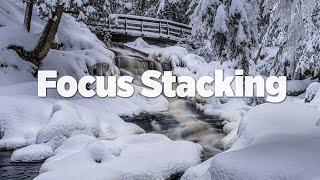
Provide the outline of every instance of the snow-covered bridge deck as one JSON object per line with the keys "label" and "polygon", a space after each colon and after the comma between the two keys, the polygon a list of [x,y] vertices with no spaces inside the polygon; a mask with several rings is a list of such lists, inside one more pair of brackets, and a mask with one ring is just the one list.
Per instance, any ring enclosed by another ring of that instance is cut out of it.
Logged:
{"label": "snow-covered bridge deck", "polygon": [[93,28],[98,28],[109,32],[113,35],[123,35],[137,37],[143,37],[162,40],[178,41],[184,40],[191,35],[191,27],[185,24],[180,23],[168,20],[160,19],[145,17],[129,15],[119,14],[115,14],[106,22],[93,21],[88,24]]}

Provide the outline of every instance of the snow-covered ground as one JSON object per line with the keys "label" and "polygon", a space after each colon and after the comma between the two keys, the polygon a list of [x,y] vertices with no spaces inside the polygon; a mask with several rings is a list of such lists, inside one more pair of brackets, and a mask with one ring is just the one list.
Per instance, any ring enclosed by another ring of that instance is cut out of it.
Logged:
{"label": "snow-covered ground", "polygon": [[[205,114],[219,116],[225,123],[223,131],[228,135],[221,140],[221,147],[228,150],[200,164],[202,146],[188,141],[173,141],[162,135],[146,134],[143,129],[133,124],[124,122],[119,116],[124,115],[132,116],[144,112],[166,111],[169,107],[168,100],[161,96],[152,100],[139,95],[139,87],[134,88],[138,91],[130,98],[82,98],[78,95],[70,99],[63,99],[54,91],[48,91],[48,98],[37,98],[37,81],[33,75],[36,69],[34,65],[20,59],[14,51],[6,49],[10,45],[20,45],[28,49],[32,49],[40,35],[45,22],[34,14],[31,33],[27,33],[23,26],[24,7],[20,1],[8,0],[0,2],[0,131],[3,136],[0,140],[0,149],[15,150],[11,158],[15,162],[33,162],[46,160],[37,179],[164,179],[175,174],[185,172],[182,179],[238,179],[251,180],[262,179],[316,179],[320,177],[319,169],[320,135],[320,85],[312,80],[298,81],[288,81],[288,94],[298,96],[287,98],[286,102],[279,104],[265,104],[255,106],[260,100],[253,102],[249,99],[208,98],[204,99],[198,97],[190,100]],[[115,65],[115,55],[84,25],[68,15],[64,15],[55,42],[64,46],[57,50],[52,50],[44,60],[41,69],[57,69],[60,75],[70,75],[76,78],[88,75],[91,67],[100,64],[107,64],[106,75],[119,75],[119,70]],[[214,61],[208,62],[203,58],[188,52],[185,48],[178,46],[163,48],[147,44],[140,38],[126,45],[144,52],[157,61],[171,63],[175,75],[187,75],[197,79],[204,75],[213,75],[216,69],[224,69],[227,76],[235,72],[226,64]]]}

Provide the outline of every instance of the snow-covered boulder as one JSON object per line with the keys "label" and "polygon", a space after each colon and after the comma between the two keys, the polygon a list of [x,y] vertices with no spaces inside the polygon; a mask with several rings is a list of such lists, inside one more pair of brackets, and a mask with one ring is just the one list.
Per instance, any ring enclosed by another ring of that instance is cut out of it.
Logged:
{"label": "snow-covered boulder", "polygon": [[172,141],[163,135],[149,134],[136,135],[124,136],[113,141],[99,140],[95,140],[91,141],[90,138],[83,136],[74,136],[67,141],[56,151],[56,155],[48,159],[41,167],[40,174],[36,179],[114,179],[164,179],[169,177],[174,174],[186,171],[189,168],[198,164],[201,160],[201,147],[191,142],[183,141]]}
{"label": "snow-covered boulder", "polygon": [[308,103],[312,101],[319,92],[320,90],[320,83],[316,82],[315,82],[311,84],[310,84],[306,91],[305,100],[306,103]]}
{"label": "snow-covered boulder", "polygon": [[185,172],[181,178],[181,180],[210,180],[211,178],[210,172],[208,171],[213,158],[211,158],[206,161],[196,166],[194,166],[190,168]]}
{"label": "snow-covered boulder", "polygon": [[51,147],[47,145],[43,144],[34,144],[36,145],[31,145],[14,151],[12,155],[11,160],[13,162],[37,162],[42,161],[53,155],[54,153]]}
{"label": "snow-covered boulder", "polygon": [[[49,122],[40,130],[37,136],[37,143],[46,143],[53,139],[65,137],[68,138],[74,135],[79,134],[90,134],[94,135],[92,131],[90,131],[90,126],[86,124],[78,110],[69,103],[62,101],[60,101],[55,104],[53,108],[52,115]],[[94,116],[91,119],[93,123],[95,121]]]}
{"label": "snow-covered boulder", "polygon": [[319,129],[316,125],[320,117],[320,113],[306,104],[292,103],[284,103],[282,104],[266,104],[258,106],[250,111],[242,122],[240,129],[240,137],[232,148],[228,151],[213,158],[209,171],[212,179],[220,179],[229,180],[233,179],[244,180],[277,179],[289,180],[296,179],[315,179],[320,177],[320,173],[318,170],[320,158],[318,154],[320,150],[320,133]]}
{"label": "snow-covered boulder", "polygon": [[32,144],[36,142],[36,137],[38,132],[49,120],[51,116],[52,110],[53,105],[43,100],[32,97],[20,97],[18,96],[14,97],[2,96],[0,105],[0,130],[3,134],[3,136],[0,140],[0,149],[12,150]]}
{"label": "snow-covered boulder", "polygon": [[306,93],[307,86],[305,82],[300,80],[291,80],[287,82],[287,92],[288,96],[298,96],[304,93],[305,91]]}

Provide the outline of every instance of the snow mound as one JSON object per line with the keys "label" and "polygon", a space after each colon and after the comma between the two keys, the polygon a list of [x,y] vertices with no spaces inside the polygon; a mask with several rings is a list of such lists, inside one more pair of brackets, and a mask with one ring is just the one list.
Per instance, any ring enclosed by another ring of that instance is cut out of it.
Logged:
{"label": "snow mound", "polygon": [[[182,172],[186,170],[190,167],[199,164],[201,157],[201,148],[199,145],[185,141],[172,141],[163,135],[145,134],[137,135],[124,136],[113,141],[99,140],[91,140],[85,136],[80,137],[74,136],[67,141],[56,151],[56,155],[50,158],[42,165],[40,175],[35,179],[68,179],[72,178],[81,179],[110,179],[114,178],[123,179],[165,179],[176,173]],[[158,154],[161,154],[161,158],[159,158]]]}
{"label": "snow mound", "polygon": [[131,47],[142,48],[149,48],[151,47],[148,43],[143,40],[143,38],[139,37],[141,38],[137,38],[135,41],[131,42],[125,44],[130,47],[133,46]]}
{"label": "snow mound", "polygon": [[312,179],[319,178],[320,174],[318,170],[318,164],[320,157],[317,155],[320,149],[320,133],[319,129],[316,125],[320,117],[319,113],[308,105],[296,103],[284,103],[282,104],[266,104],[258,106],[249,111],[240,128],[240,137],[232,148],[228,151],[213,158],[210,169],[212,179],[237,179],[241,180],[274,179]]}
{"label": "snow mound", "polygon": [[181,178],[181,180],[210,180],[211,178],[211,176],[208,170],[209,170],[210,166],[211,163],[213,158],[212,158],[196,166],[194,166],[190,168],[185,172]]}
{"label": "snow mound", "polygon": [[53,155],[53,151],[51,147],[47,145],[41,144],[34,144],[36,145],[31,145],[14,151],[12,155],[11,160],[13,162],[37,162],[42,161]]}
{"label": "snow mound", "polygon": [[225,149],[226,150],[228,149],[236,142],[239,125],[244,116],[251,108],[243,99],[230,99],[226,102],[222,104],[221,102],[214,98],[211,98],[211,102],[210,99],[205,106],[204,104],[204,113],[207,114],[217,116],[224,121],[224,125],[223,130],[225,134],[228,134],[222,139],[221,140],[221,148]]}
{"label": "snow mound", "polygon": [[291,80],[287,82],[287,94],[290,96],[298,96],[302,94],[306,91],[307,87],[307,86],[304,81],[298,80]]}
{"label": "snow mound", "polygon": [[[53,139],[58,138],[64,137],[68,138],[74,135],[79,134],[91,134],[89,127],[84,121],[80,114],[75,107],[68,103],[63,101],[59,101],[53,106],[52,115],[49,122],[40,130],[37,136],[37,143],[44,143],[48,142]],[[94,119],[91,120],[94,121]]]}
{"label": "snow mound", "polygon": [[2,96],[0,106],[0,130],[5,134],[0,140],[0,149],[8,149],[6,150],[16,149],[31,144],[35,143],[37,134],[40,129],[47,123],[50,118],[52,110],[52,104],[42,100],[31,97],[8,97]]}
{"label": "snow mound", "polygon": [[305,102],[309,102],[313,101],[316,96],[318,96],[317,94],[319,93],[320,89],[320,83],[316,82],[315,82],[311,84],[310,84],[307,89],[306,92],[305,98]]}
{"label": "snow mound", "polygon": [[81,105],[76,105],[75,103],[64,101],[59,101],[54,104],[51,118],[49,122],[40,130],[37,136],[37,143],[46,143],[56,139],[61,139],[65,138],[67,139],[75,135],[84,134],[101,138],[106,139],[115,139],[121,136],[126,135],[144,133],[142,129],[136,125],[129,123],[125,123],[120,117],[115,114],[110,112],[111,113],[93,111],[93,109],[88,109]]}

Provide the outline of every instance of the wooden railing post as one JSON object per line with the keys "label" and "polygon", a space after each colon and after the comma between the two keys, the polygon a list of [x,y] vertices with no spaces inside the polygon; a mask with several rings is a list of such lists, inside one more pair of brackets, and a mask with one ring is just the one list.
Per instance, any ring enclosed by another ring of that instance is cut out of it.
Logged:
{"label": "wooden railing post", "polygon": [[125,31],[127,34],[127,27],[128,29],[127,24],[127,18],[125,16]]}
{"label": "wooden railing post", "polygon": [[167,35],[169,36],[170,35],[169,22],[167,20],[166,24],[167,28]]}
{"label": "wooden railing post", "polygon": [[162,34],[162,30],[161,25],[162,27],[161,20],[160,18],[159,21],[159,34],[161,35]]}
{"label": "wooden railing post", "polygon": [[141,35],[143,35],[143,20],[141,18]]}

